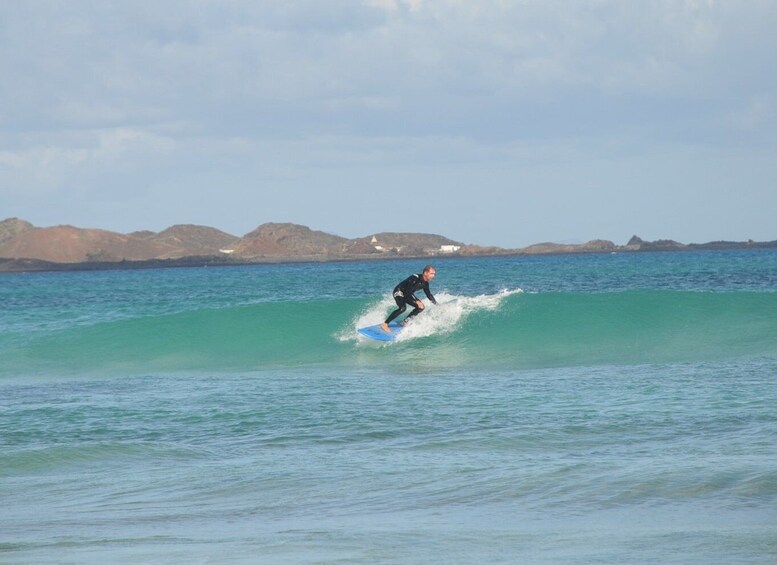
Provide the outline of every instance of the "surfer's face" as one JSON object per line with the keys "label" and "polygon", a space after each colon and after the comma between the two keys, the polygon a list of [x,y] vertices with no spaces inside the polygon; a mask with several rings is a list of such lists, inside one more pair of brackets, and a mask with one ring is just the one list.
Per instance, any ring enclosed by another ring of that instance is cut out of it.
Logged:
{"label": "surfer's face", "polygon": [[429,282],[435,278],[436,272],[434,269],[429,269],[431,270],[426,271],[423,273],[423,277],[426,282]]}

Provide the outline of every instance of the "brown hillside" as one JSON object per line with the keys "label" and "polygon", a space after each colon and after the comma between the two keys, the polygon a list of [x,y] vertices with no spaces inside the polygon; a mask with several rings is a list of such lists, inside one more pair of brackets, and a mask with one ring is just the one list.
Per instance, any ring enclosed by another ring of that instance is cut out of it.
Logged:
{"label": "brown hillside", "polygon": [[0,223],[0,244],[5,241],[7,241],[26,231],[34,229],[34,226],[29,222],[15,218],[8,218]]}
{"label": "brown hillside", "polygon": [[282,256],[295,257],[304,257],[335,254],[340,253],[349,240],[345,238],[319,231],[315,231],[305,226],[288,223],[268,223],[262,225],[236,242],[232,246],[237,256],[245,258]]}
{"label": "brown hillside", "polygon": [[520,252],[524,254],[538,254],[592,252],[606,252],[618,249],[613,242],[605,240],[593,240],[586,243],[580,244],[539,243],[521,249]]}
{"label": "brown hillside", "polygon": [[229,248],[238,241],[237,237],[211,227],[192,225],[175,225],[157,234],[144,235],[144,239],[176,248],[181,256],[204,255],[211,255],[218,254],[219,250]]}
{"label": "brown hillside", "polygon": [[46,228],[33,228],[22,232],[0,244],[0,257],[15,259],[25,258],[64,263],[99,261],[144,260],[175,255],[175,249],[165,244],[145,241],[134,237],[97,229],[83,229],[70,226],[59,226]]}
{"label": "brown hillside", "polygon": [[365,238],[361,238],[355,241],[365,241],[372,242],[373,236],[377,243],[374,244],[390,250],[397,250],[404,254],[423,254],[426,252],[438,250],[444,245],[454,245],[463,246],[463,244],[436,234],[383,232]]}

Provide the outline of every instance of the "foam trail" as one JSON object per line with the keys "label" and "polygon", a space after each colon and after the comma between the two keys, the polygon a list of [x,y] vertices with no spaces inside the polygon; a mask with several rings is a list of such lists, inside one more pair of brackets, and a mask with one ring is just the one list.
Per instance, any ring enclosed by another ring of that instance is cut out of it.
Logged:
{"label": "foam trail", "polygon": [[[396,341],[400,342],[438,334],[446,334],[455,331],[468,316],[479,311],[492,311],[498,309],[504,299],[512,295],[523,293],[521,289],[504,289],[498,293],[489,295],[463,296],[442,292],[437,295],[437,306],[425,300],[426,307],[423,313],[413,319],[411,324],[397,337]],[[358,339],[355,330],[361,327],[372,325],[384,320],[388,312],[395,308],[395,301],[388,295],[376,303],[372,304],[354,319],[351,327],[344,330],[337,336],[340,341],[346,341]]]}
{"label": "foam trail", "polygon": [[438,305],[428,305],[422,314],[413,319],[412,323],[399,335],[396,341],[401,342],[437,334],[445,334],[455,332],[467,317],[478,311],[493,311],[498,309],[504,300],[509,296],[524,292],[520,289],[509,290],[505,289],[498,293],[489,295],[467,296],[452,295],[444,292],[438,296]]}
{"label": "foam trail", "polygon": [[370,304],[365,310],[360,313],[345,327],[338,333],[334,336],[341,342],[352,341],[368,341],[368,339],[358,335],[356,329],[377,324],[384,320],[391,309],[396,307],[394,300],[391,296],[387,296],[375,303]]}

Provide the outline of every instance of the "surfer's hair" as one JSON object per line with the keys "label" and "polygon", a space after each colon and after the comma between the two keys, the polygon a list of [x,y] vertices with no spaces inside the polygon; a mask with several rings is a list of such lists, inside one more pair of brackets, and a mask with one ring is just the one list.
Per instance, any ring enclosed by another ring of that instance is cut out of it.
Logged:
{"label": "surfer's hair", "polygon": [[432,265],[426,265],[423,270],[424,274],[425,273],[431,270],[435,270],[436,272],[436,268]]}

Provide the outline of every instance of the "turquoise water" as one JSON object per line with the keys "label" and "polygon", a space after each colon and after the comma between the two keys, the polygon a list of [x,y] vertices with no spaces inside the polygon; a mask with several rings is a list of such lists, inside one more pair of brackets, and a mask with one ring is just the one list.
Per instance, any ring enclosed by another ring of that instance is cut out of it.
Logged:
{"label": "turquoise water", "polygon": [[390,287],[424,265],[414,261],[278,265],[224,268],[4,275],[0,286],[0,563],[565,563],[771,563],[777,555],[777,251],[441,259],[433,289],[438,298],[394,344],[378,344],[358,338],[354,328],[380,321],[391,308]]}

